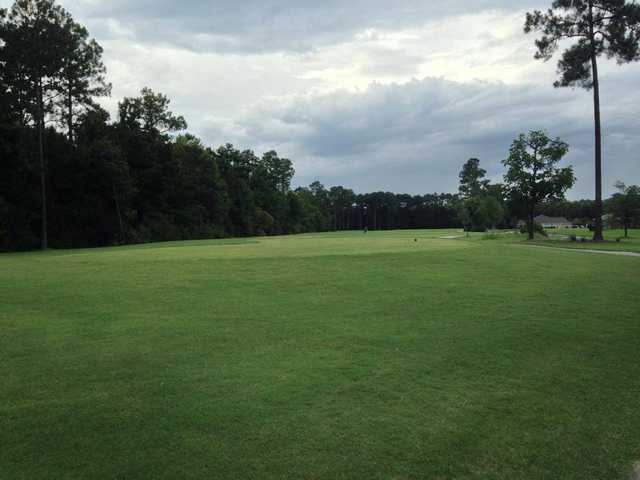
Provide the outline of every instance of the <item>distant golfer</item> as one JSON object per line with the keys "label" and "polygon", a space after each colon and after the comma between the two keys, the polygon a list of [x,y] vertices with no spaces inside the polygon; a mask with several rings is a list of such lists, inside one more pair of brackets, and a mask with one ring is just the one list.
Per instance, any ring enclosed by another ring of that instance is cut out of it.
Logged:
{"label": "distant golfer", "polygon": [[368,233],[368,227],[366,226],[365,225],[363,233],[366,234]]}

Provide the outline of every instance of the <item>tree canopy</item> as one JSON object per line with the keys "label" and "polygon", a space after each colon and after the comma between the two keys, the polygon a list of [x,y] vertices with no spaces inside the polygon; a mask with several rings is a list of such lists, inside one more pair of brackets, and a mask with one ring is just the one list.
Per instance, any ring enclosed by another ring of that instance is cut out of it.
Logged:
{"label": "tree canopy", "polygon": [[462,196],[466,198],[479,196],[487,186],[489,182],[484,179],[486,175],[486,170],[480,168],[480,160],[476,158],[470,158],[464,165],[459,175],[460,181],[459,191]]}
{"label": "tree canopy", "polygon": [[[96,101],[110,92],[100,46],[72,16],[52,0],[17,0],[10,9],[0,10],[0,246],[0,250],[97,246],[156,241],[255,235],[272,235],[333,230],[427,228],[464,228],[482,230],[497,226],[514,226],[524,214],[531,224],[534,213],[556,214],[590,221],[599,214],[591,201],[567,202],[562,195],[574,184],[573,169],[557,167],[569,147],[562,141],[549,139],[542,131],[520,136],[511,147],[504,184],[492,184],[477,158],[468,159],[459,175],[459,192],[410,194],[379,191],[358,193],[347,186],[324,186],[319,180],[303,187],[295,179],[294,161],[271,149],[261,154],[227,144],[213,149],[188,131],[186,118],[172,111],[169,96],[145,86],[138,95],[121,99],[114,119]],[[583,16],[586,6],[612,10],[598,20],[609,25],[601,32],[602,52],[628,62],[637,57],[636,5],[625,2],[577,2],[554,2],[554,8]],[[552,53],[562,38],[559,28],[565,26],[553,10],[529,14],[528,29],[544,29],[539,45],[541,57]],[[634,225],[637,187],[623,187],[607,204],[607,209],[619,222]],[[582,22],[569,30],[569,36],[585,31]]]}
{"label": "tree canopy", "polygon": [[559,139],[552,139],[543,131],[532,131],[527,135],[521,134],[511,145],[508,158],[503,161],[508,170],[504,177],[506,186],[512,199],[523,206],[527,214],[527,223],[529,238],[534,239],[534,220],[536,207],[546,201],[562,199],[564,195],[575,183],[575,178],[572,167],[559,168],[558,164],[569,151],[569,145]]}
{"label": "tree canopy", "polygon": [[607,204],[607,210],[612,215],[615,222],[623,227],[625,231],[625,238],[628,238],[628,229],[634,226],[640,225],[640,186],[634,185],[628,186],[622,182],[617,182],[615,186],[618,192],[613,195]]}
{"label": "tree canopy", "polygon": [[558,64],[559,79],[555,83],[555,87],[577,86],[589,89],[594,87],[592,56],[604,55],[621,63],[627,63],[640,59],[640,4],[623,0],[554,0],[550,9],[545,12],[535,10],[527,14],[525,25],[525,32],[539,31],[543,35],[535,42],[537,47],[536,58],[544,60],[551,59],[563,40],[573,40],[572,44],[563,52]]}

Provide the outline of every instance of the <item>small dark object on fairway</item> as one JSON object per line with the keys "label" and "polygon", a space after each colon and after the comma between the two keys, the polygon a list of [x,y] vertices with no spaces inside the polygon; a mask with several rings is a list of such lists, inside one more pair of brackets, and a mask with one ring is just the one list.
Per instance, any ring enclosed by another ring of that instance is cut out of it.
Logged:
{"label": "small dark object on fairway", "polygon": [[575,242],[577,241],[577,236],[575,235],[570,235],[570,241]]}
{"label": "small dark object on fairway", "polygon": [[418,241],[417,237],[415,240],[414,238],[414,242],[418,242]]}
{"label": "small dark object on fairway", "polygon": [[623,238],[619,237],[617,239],[616,237],[616,242],[619,243],[620,243],[622,239]]}

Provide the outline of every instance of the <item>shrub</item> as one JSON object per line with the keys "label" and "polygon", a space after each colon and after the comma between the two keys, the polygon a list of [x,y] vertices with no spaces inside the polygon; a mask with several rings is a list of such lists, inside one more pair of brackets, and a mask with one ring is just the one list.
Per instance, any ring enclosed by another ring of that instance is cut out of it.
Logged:
{"label": "shrub", "polygon": [[494,233],[485,233],[487,234],[483,235],[482,240],[497,240],[499,236]]}
{"label": "shrub", "polygon": [[[545,237],[549,237],[547,233],[542,225],[536,222],[534,224],[534,234],[539,234]],[[526,234],[528,233],[528,229],[527,225],[522,225],[520,228],[520,233],[522,234]]]}

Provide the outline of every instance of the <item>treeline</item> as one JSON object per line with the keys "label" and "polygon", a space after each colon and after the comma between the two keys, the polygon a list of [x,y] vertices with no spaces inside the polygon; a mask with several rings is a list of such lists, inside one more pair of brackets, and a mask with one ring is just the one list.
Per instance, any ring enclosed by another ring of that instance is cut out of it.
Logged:
{"label": "treeline", "polygon": [[[183,133],[188,126],[184,118],[170,111],[170,99],[145,87],[137,97],[121,99],[115,119],[96,103],[96,99],[110,94],[111,85],[106,82],[101,47],[53,0],[17,0],[10,10],[0,10],[0,251],[101,246],[146,242],[361,229],[458,228],[482,229],[513,226],[520,220],[536,213],[592,220],[595,213],[592,201],[568,202],[560,199],[574,179],[561,177],[554,188],[537,189],[522,183],[528,166],[512,146],[511,177],[505,177],[506,184],[488,184],[476,158],[466,163],[460,176],[461,186],[459,194],[406,195],[383,192],[360,194],[342,186],[326,188],[318,182],[293,190],[294,163],[272,151],[259,156],[249,150],[241,151],[228,144],[215,150],[204,145],[196,137]],[[612,201],[625,225],[635,225],[637,187],[624,187]],[[545,196],[525,198],[524,191],[545,191]],[[527,147],[524,137],[513,143],[524,153]],[[541,135],[538,141],[550,142]]]}
{"label": "treeline", "polygon": [[[455,195],[441,194],[418,196],[375,193],[359,195],[343,187],[326,188],[318,182],[303,188],[290,188],[294,173],[292,162],[271,151],[261,156],[226,145],[214,150],[203,145],[201,141],[189,134],[170,136],[170,131],[186,127],[184,121],[169,111],[167,98],[146,88],[140,97],[124,99],[120,104],[118,120],[111,122],[108,113],[95,106],[79,115],[73,131],[73,139],[51,127],[44,130],[48,246],[55,248],[98,246],[159,241],[315,232],[332,230],[446,227],[458,226]],[[7,250],[35,249],[41,246],[42,208],[41,172],[38,160],[38,133],[35,127],[8,120],[4,114],[0,127],[0,248]]]}
{"label": "treeline", "polygon": [[101,48],[72,16],[52,0],[19,0],[8,10],[0,10],[0,212],[0,250],[98,246],[157,241],[255,235],[268,235],[333,230],[444,227],[458,225],[453,194],[416,196],[379,193],[360,195],[341,187],[326,189],[318,181],[307,188],[290,188],[294,173],[292,162],[271,151],[261,156],[226,145],[214,151],[189,134],[179,134],[188,128],[185,119],[169,111],[169,98],[145,88],[138,97],[121,100],[115,120],[94,101],[111,93],[111,85],[106,82]]}
{"label": "treeline", "polygon": [[[569,145],[559,139],[552,139],[543,131],[532,131],[528,135],[522,134],[513,142],[507,159],[502,162],[507,169],[503,183],[492,184],[486,177],[486,171],[480,167],[480,160],[471,157],[463,166],[459,176],[459,192],[455,200],[459,220],[467,230],[483,232],[491,228],[512,228],[524,222],[530,239],[543,227],[534,225],[535,216],[562,217],[576,225],[585,226],[595,229],[598,209],[594,201],[588,200],[569,201],[565,197],[566,191],[572,187],[576,180],[571,166],[560,168],[559,163],[569,150]],[[605,214],[601,220],[607,228],[624,228],[626,238],[630,228],[640,228],[640,186],[618,182],[614,185],[617,191],[603,203]]]}

